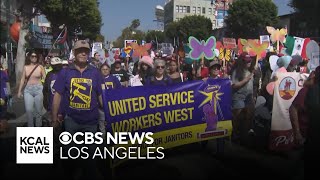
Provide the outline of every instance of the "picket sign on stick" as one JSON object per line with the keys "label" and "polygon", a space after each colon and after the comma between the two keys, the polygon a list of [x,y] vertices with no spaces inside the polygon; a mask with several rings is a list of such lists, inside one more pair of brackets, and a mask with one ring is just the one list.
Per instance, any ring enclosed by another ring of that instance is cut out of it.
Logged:
{"label": "picket sign on stick", "polygon": [[256,62],[255,67],[257,67],[259,59],[260,59],[266,56],[266,49],[268,48],[269,44],[270,43],[265,42],[264,41],[261,45],[259,40],[248,40],[248,44],[250,48],[250,51],[252,51],[252,53],[256,55]]}
{"label": "picket sign on stick", "polygon": [[200,41],[196,38],[192,36],[190,36],[188,40],[189,40],[189,46],[191,50],[190,50],[189,54],[190,58],[194,60],[199,60],[201,57],[201,59],[205,57],[206,59],[210,60],[214,59],[215,55],[214,50],[216,46],[216,40],[214,36],[209,37],[206,41],[202,40],[203,41]]}
{"label": "picket sign on stick", "polygon": [[280,29],[275,29],[274,27],[268,26],[266,28],[269,34],[270,34],[270,38],[273,43],[277,42],[277,53],[281,52],[280,51],[280,42],[283,43],[285,42],[286,37],[285,37],[287,34],[287,28],[283,28],[279,30]]}

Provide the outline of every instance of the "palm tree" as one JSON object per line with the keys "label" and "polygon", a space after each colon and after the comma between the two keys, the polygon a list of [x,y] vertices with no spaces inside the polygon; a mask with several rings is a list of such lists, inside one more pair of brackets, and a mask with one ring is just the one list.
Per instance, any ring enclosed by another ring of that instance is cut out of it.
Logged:
{"label": "palm tree", "polygon": [[133,30],[134,30],[140,26],[140,20],[139,19],[135,19],[131,22],[130,29]]}

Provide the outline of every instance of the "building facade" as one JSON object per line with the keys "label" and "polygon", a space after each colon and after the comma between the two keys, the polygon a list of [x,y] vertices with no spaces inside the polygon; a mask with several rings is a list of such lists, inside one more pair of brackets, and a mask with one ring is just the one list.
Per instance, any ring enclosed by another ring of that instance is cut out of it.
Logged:
{"label": "building facade", "polygon": [[171,1],[167,1],[164,7],[164,24],[165,28],[170,22],[177,21],[182,18],[186,16],[193,15],[201,15],[206,17],[210,19],[212,23],[212,29],[215,29],[223,27],[223,20],[226,15],[227,17],[227,11],[229,7],[229,4],[233,2],[233,0],[198,0],[169,0]]}

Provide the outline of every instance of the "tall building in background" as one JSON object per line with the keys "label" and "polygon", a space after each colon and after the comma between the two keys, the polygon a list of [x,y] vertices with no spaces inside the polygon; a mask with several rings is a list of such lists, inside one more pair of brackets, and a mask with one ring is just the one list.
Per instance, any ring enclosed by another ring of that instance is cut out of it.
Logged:
{"label": "tall building in background", "polygon": [[226,15],[227,17],[227,10],[229,9],[229,5],[234,1],[232,0],[170,0],[165,3],[164,10],[164,25],[165,29],[166,27],[170,22],[177,21],[182,18],[186,16],[193,15],[201,15],[206,17],[210,19],[212,23],[212,29],[215,29],[223,27],[223,20]]}

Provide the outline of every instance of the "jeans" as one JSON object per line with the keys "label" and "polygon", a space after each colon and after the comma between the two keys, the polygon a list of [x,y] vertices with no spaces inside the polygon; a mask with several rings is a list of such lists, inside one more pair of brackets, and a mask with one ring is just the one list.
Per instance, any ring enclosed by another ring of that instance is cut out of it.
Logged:
{"label": "jeans", "polygon": [[[81,161],[73,160],[69,160],[67,167],[68,168],[65,168],[68,177],[69,176],[73,174],[74,168],[82,168],[83,175],[82,175],[84,179],[96,179],[96,173],[97,169],[96,160],[91,158],[93,155],[97,147],[95,144],[89,145],[77,145],[73,142],[66,146],[67,150],[73,146],[77,146],[79,148],[84,147],[88,147],[88,151],[89,157],[88,159],[81,160],[81,158],[77,159]],[[89,132],[96,133],[98,129],[98,124],[92,125],[78,124],[75,120],[68,116],[65,116],[64,121],[64,123],[65,131],[69,132],[72,135],[76,133],[77,132]]]}
{"label": "jeans", "polygon": [[103,110],[99,109],[99,128],[100,132],[104,133],[103,134],[103,138],[105,138],[106,134],[106,124],[105,115]]}
{"label": "jeans", "polygon": [[[43,86],[42,84],[39,84],[35,85],[27,85],[24,90],[24,99],[27,117],[28,127],[32,127],[36,126],[37,127],[41,127],[42,125],[42,120],[43,100],[43,96],[42,89],[43,91]],[[36,123],[34,125],[34,115],[36,119]]]}

